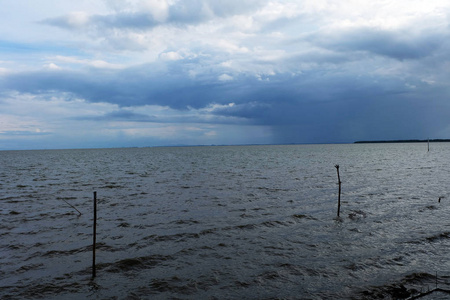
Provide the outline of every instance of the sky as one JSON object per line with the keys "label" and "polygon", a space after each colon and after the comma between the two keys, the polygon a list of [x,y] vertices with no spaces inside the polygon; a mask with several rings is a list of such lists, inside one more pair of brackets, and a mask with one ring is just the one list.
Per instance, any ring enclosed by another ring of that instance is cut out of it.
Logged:
{"label": "sky", "polygon": [[359,0],[238,0],[0,0],[0,140],[0,150],[205,145],[319,143],[349,143],[359,140],[450,138],[450,2],[446,0],[371,1]]}

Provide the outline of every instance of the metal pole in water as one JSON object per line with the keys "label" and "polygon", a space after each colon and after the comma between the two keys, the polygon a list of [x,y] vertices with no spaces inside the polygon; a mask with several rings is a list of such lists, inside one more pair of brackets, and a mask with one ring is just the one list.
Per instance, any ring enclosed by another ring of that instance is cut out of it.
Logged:
{"label": "metal pole in water", "polygon": [[338,182],[339,187],[338,200],[338,206],[337,215],[339,218],[340,214],[340,205],[341,189],[341,184],[339,170],[339,166],[338,164],[336,165],[335,166],[337,170]]}
{"label": "metal pole in water", "polygon": [[97,207],[97,192],[94,191],[94,211],[93,230],[93,253],[92,272],[92,278],[95,278],[96,274],[96,257],[95,253],[96,249],[96,233]]}

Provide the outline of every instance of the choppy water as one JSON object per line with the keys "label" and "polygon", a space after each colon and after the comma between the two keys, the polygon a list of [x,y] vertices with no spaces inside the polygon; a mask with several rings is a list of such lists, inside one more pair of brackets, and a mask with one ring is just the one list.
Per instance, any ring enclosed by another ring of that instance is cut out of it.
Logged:
{"label": "choppy water", "polygon": [[[0,298],[7,299],[323,299],[357,299],[400,298],[435,285],[437,271],[439,288],[449,288],[450,204],[450,143],[435,143],[427,153],[426,144],[383,144],[204,147],[26,151],[0,151]],[[91,281],[93,190],[98,194],[97,260],[97,277]],[[335,164],[339,164],[342,184],[341,220],[336,219],[338,188]],[[81,216],[66,203],[73,205],[81,212]]]}

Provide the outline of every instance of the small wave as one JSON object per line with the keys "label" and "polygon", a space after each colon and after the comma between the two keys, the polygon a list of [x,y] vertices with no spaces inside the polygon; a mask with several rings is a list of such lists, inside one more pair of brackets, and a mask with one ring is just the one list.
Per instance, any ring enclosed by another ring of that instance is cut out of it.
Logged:
{"label": "small wave", "polygon": [[406,282],[404,283],[423,283],[426,281],[434,280],[435,278],[435,276],[427,273],[419,272],[421,273],[413,273],[406,276],[405,277],[403,280]]}
{"label": "small wave", "polygon": [[[44,253],[38,252],[31,256],[32,257],[41,256],[46,257],[65,256],[72,255],[77,253],[90,252],[92,251],[92,245],[82,247],[78,248],[69,250],[50,250]],[[120,251],[121,249],[116,248],[105,244],[106,243],[97,243],[96,245],[96,249],[105,251],[110,252]]]}
{"label": "small wave", "polygon": [[225,230],[229,229],[230,230],[237,230],[235,229],[247,230],[256,228],[258,226],[255,224],[242,224],[244,225],[240,225],[227,227],[226,226]]}
{"label": "small wave", "polygon": [[259,190],[264,190],[268,192],[275,192],[286,191],[290,191],[287,189],[275,188],[261,187],[256,188]]}
{"label": "small wave", "polygon": [[41,263],[38,264],[33,264],[25,265],[16,270],[16,273],[23,273],[27,272],[31,270],[34,270],[42,268],[45,265]]}
{"label": "small wave", "polygon": [[9,198],[5,198],[1,200],[7,200],[6,203],[11,204],[22,203],[27,201],[25,200],[20,200],[15,197],[7,197]]}
{"label": "small wave", "polygon": [[348,215],[348,217],[352,220],[360,220],[367,217],[367,215],[364,211],[358,210],[352,210]]}
{"label": "small wave", "polygon": [[363,261],[355,262],[351,262],[343,267],[345,268],[354,271],[360,271],[365,270],[369,268],[372,269],[374,268],[378,269],[382,269],[384,265],[384,261],[381,260],[381,257],[376,257],[372,258],[369,258]]}
{"label": "small wave", "polygon": [[300,219],[315,220],[317,219],[313,217],[308,215],[300,214],[295,214],[291,216],[292,218],[300,220]]}
{"label": "small wave", "polygon": [[155,242],[159,242],[172,241],[181,242],[185,241],[189,239],[197,239],[205,235],[213,234],[220,230],[219,228],[212,228],[208,229],[205,229],[198,232],[188,232],[180,233],[165,235],[157,235],[153,234],[143,238],[144,241],[152,240]]}
{"label": "small wave", "polygon": [[276,221],[267,221],[260,224],[267,227],[274,227],[281,226],[285,226],[285,223],[284,222],[275,220]]}
{"label": "small wave", "polygon": [[225,227],[224,230],[234,230],[238,229],[245,230],[250,230],[262,227],[285,227],[293,225],[297,223],[298,223],[298,221],[303,219],[308,220],[317,220],[311,216],[299,214],[294,214],[288,218],[275,220],[270,220],[259,223],[252,223],[239,225],[235,226]]}
{"label": "small wave", "polygon": [[419,212],[425,212],[427,210],[436,210],[439,208],[434,205],[430,205],[428,206],[427,206],[424,208],[419,209]]}
{"label": "small wave", "polygon": [[[145,237],[141,240],[155,242],[167,242],[172,241],[179,242],[183,242],[190,239],[197,239],[203,236],[220,232],[254,230],[260,228],[272,228],[292,226],[302,220],[315,220],[317,219],[307,215],[295,214],[285,219],[271,220],[263,221],[259,223],[250,223],[231,226],[219,227],[215,227],[202,230],[198,232],[186,232],[164,235],[159,235],[153,234]],[[171,224],[183,225],[190,224],[198,224],[199,221],[191,219],[183,220],[172,221]],[[118,224],[119,227],[126,227],[130,225],[127,222]]]}
{"label": "small wave", "polygon": [[445,232],[429,237],[426,238],[427,241],[432,242],[443,239],[447,239],[450,238],[450,232]]}
{"label": "small wave", "polygon": [[372,287],[366,290],[357,293],[362,296],[363,299],[410,299],[414,296],[420,293],[420,288],[434,282],[437,278],[435,276],[427,273],[412,273],[397,281],[386,285]]}
{"label": "small wave", "polygon": [[118,273],[126,271],[138,270],[151,268],[161,263],[166,262],[173,259],[173,257],[169,255],[153,255],[133,258],[129,258],[110,263],[99,264],[97,267],[111,273]]}
{"label": "small wave", "polygon": [[199,224],[200,222],[196,220],[190,219],[186,220],[178,220],[170,223],[174,223],[178,225],[184,225],[195,224]]}
{"label": "small wave", "polygon": [[379,287],[375,287],[369,290],[364,291],[360,293],[365,299],[405,299],[416,293],[416,290],[411,291],[406,288],[403,284],[393,284]]}
{"label": "small wave", "polygon": [[77,253],[86,252],[93,248],[91,247],[93,246],[86,246],[88,247],[77,248],[79,249],[65,250],[51,250],[46,252],[42,254],[43,257],[50,256],[48,257],[62,256],[71,255]]}
{"label": "small wave", "polygon": [[151,289],[158,293],[170,291],[173,291],[177,285],[174,283],[178,283],[182,280],[181,279],[175,276],[169,279],[153,279],[150,285]]}
{"label": "small wave", "polygon": [[74,197],[56,197],[57,200],[75,200],[78,198]]}
{"label": "small wave", "polygon": [[215,285],[219,284],[219,281],[213,277],[202,276],[197,279],[199,280],[187,279],[179,278],[178,276],[174,276],[169,278],[159,278],[153,279],[150,285],[148,292],[152,294],[169,293],[173,294],[186,295],[192,295],[196,293],[200,290],[206,291],[211,287]]}
{"label": "small wave", "polygon": [[120,189],[125,187],[114,182],[111,183],[108,183],[101,187],[99,188],[106,189]]}
{"label": "small wave", "polygon": [[77,293],[85,287],[82,284],[75,282],[73,283],[62,284],[48,283],[42,283],[26,286],[28,287],[13,287],[10,291],[9,296],[7,293],[4,299],[15,299],[19,298],[26,299],[34,299],[38,298],[43,299],[53,296],[64,294],[70,294]]}
{"label": "small wave", "polygon": [[177,233],[179,234],[165,235],[151,235],[144,238],[142,239],[145,240],[152,240],[155,242],[174,241],[183,241],[187,239],[194,238],[199,238],[201,234],[197,233]]}

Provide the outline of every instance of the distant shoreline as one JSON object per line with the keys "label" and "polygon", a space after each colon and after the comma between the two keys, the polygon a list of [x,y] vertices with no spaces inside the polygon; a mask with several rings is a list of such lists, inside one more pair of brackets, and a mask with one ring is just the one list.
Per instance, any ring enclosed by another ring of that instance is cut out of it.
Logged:
{"label": "distant shoreline", "polygon": [[375,143],[414,143],[433,142],[450,142],[450,139],[434,139],[426,140],[412,139],[410,140],[387,140],[369,141],[357,141],[353,142],[356,144]]}

